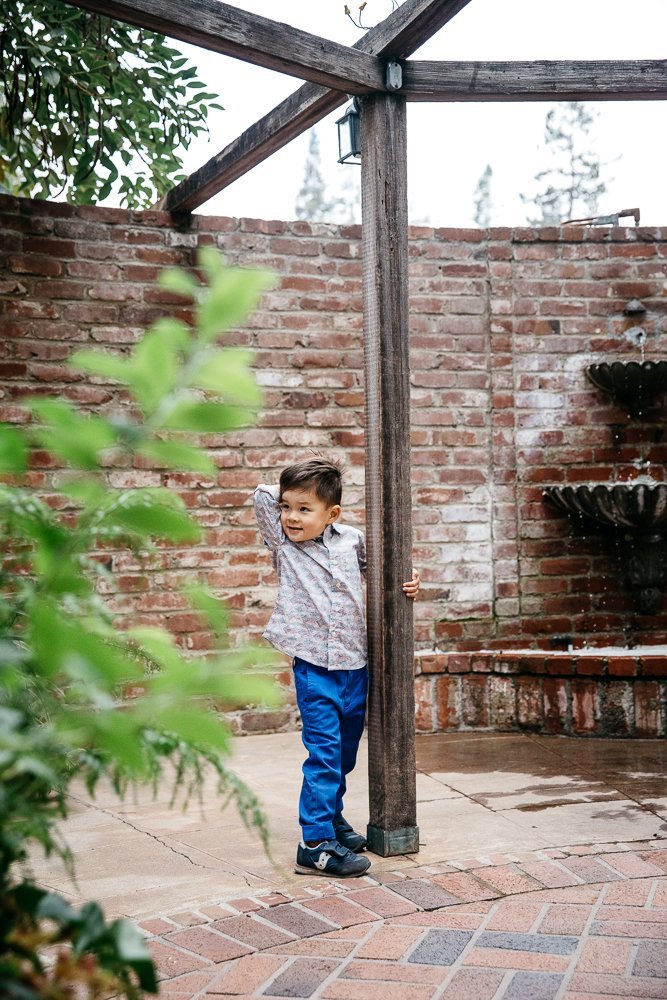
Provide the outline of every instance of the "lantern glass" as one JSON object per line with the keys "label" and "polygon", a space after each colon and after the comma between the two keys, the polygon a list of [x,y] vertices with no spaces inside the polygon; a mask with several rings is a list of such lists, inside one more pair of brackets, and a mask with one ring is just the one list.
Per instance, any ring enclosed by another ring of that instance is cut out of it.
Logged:
{"label": "lantern glass", "polygon": [[336,123],[338,131],[339,157],[338,163],[358,162],[361,156],[360,137],[360,114],[356,98],[346,109],[344,115]]}

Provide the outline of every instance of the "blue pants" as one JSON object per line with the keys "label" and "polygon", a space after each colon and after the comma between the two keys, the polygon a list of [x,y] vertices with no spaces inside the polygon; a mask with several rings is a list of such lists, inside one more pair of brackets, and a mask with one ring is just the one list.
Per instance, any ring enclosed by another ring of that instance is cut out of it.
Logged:
{"label": "blue pants", "polygon": [[328,670],[295,657],[294,672],[297,702],[302,718],[302,740],[309,754],[303,765],[303,780],[299,805],[299,820],[304,841],[334,839],[333,817],[342,812],[343,797],[346,790],[346,776],[355,766],[358,747],[363,732],[368,682],[367,668],[352,670]]}

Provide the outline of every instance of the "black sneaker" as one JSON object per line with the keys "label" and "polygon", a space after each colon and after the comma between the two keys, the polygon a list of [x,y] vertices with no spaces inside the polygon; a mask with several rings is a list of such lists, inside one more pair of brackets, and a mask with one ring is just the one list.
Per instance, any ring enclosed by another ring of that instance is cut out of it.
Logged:
{"label": "black sneaker", "polygon": [[337,841],[343,846],[354,853],[358,853],[366,849],[367,845],[367,839],[363,835],[356,832],[344,818],[341,813],[333,819],[334,833]]}
{"label": "black sneaker", "polygon": [[365,874],[370,866],[370,861],[366,858],[359,857],[335,840],[327,840],[313,848],[306,847],[302,842],[298,847],[294,872],[302,874],[326,876],[337,878],[358,877]]}

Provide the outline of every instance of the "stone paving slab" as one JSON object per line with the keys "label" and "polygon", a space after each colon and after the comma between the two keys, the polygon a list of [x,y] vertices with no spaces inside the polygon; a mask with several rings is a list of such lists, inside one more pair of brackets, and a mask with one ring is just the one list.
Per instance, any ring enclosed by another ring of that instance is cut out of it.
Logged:
{"label": "stone paving slab", "polygon": [[[667,998],[667,852],[664,841],[581,846],[527,856],[497,855],[448,864],[454,874],[428,872],[428,866],[406,871],[384,872],[382,882],[369,875],[355,880],[304,882],[296,894],[265,893],[155,917],[140,922],[158,964],[162,995],[173,1000],[198,1000],[205,997],[309,997],[327,1000],[550,1000],[658,1000]],[[562,884],[563,871],[569,873],[567,884]]]}

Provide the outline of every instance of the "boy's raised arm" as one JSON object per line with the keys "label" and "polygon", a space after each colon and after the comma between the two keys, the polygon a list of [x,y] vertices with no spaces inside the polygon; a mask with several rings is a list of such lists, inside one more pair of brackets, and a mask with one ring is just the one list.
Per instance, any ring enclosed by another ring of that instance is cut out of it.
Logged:
{"label": "boy's raised arm", "polygon": [[256,489],[253,496],[256,517],[260,531],[268,547],[274,549],[282,545],[285,537],[280,520],[281,511],[278,503],[279,487],[265,484],[261,484]]}

